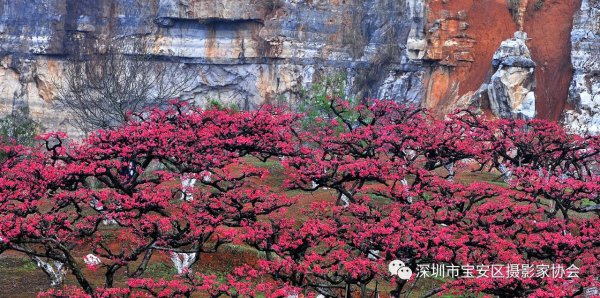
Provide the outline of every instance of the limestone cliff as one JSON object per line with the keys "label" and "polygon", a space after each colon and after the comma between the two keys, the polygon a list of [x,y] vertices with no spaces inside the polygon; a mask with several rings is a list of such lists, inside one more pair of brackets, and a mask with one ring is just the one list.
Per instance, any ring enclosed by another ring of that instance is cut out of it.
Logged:
{"label": "limestone cliff", "polygon": [[422,93],[423,66],[413,53],[418,50],[405,51],[408,40],[418,41],[422,38],[426,4],[418,0],[317,0],[67,0],[3,1],[0,5],[0,54],[3,58],[0,67],[1,85],[0,108],[5,114],[16,106],[29,106],[33,117],[52,129],[69,129],[68,116],[53,109],[53,79],[60,79],[61,70],[69,57],[84,51],[85,47],[102,45],[117,40],[142,40],[146,46],[145,51],[156,59],[184,63],[197,69],[199,79],[182,97],[193,98],[201,103],[210,98],[236,103],[243,108],[251,108],[260,103],[278,100],[294,101],[298,94],[322,77],[341,73],[346,76],[349,91],[360,91],[361,96],[390,97],[419,103]]}
{"label": "limestone cliff", "polygon": [[587,132],[595,134],[600,134],[600,22],[600,1],[590,0],[584,0],[579,11],[576,16],[571,40],[572,44],[572,58],[574,70],[574,75],[573,80],[570,86],[568,101],[574,105],[574,110],[568,110],[565,114],[564,123],[574,131],[579,132]]}
{"label": "limestone cliff", "polygon": [[[536,65],[535,80],[526,84],[537,84],[535,107],[538,117],[557,120],[566,107],[567,92],[572,76],[570,59],[572,55],[576,71],[575,80],[590,72],[580,65],[598,58],[583,42],[580,48],[574,40],[571,56],[569,37],[574,23],[574,37],[583,28],[596,25],[591,8],[598,5],[596,1],[581,1],[435,0],[12,0],[0,0],[0,112],[5,114],[17,107],[28,106],[31,114],[48,128],[77,132],[70,126],[68,114],[57,109],[53,102],[55,81],[60,81],[63,69],[69,58],[95,47],[100,47],[115,41],[128,42],[143,41],[145,53],[157,60],[183,64],[194,69],[198,75],[192,86],[181,97],[192,98],[201,104],[212,98],[234,103],[243,108],[252,108],[263,102],[287,101],[293,104],[304,91],[324,77],[341,74],[345,78],[348,94],[392,99],[422,105],[441,115],[470,103],[484,82],[489,81],[497,70],[491,62],[502,42],[511,38],[514,32],[522,30],[530,35],[525,42]],[[569,96],[581,115],[581,109],[573,86]]]}

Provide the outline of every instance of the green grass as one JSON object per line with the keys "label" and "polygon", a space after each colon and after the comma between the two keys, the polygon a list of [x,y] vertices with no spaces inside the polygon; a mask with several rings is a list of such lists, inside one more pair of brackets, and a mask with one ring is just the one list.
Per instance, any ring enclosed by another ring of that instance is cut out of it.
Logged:
{"label": "green grass", "polygon": [[596,205],[596,203],[595,202],[588,199],[583,199],[581,204],[585,207],[590,206]]}
{"label": "green grass", "polygon": [[169,279],[176,275],[177,273],[176,269],[171,265],[169,265],[165,263],[152,263],[147,266],[147,267],[145,271],[145,275],[157,278]]}
{"label": "green grass", "polygon": [[244,245],[229,244],[225,244],[220,247],[220,248],[223,252],[238,253],[250,254],[254,254],[258,257],[261,258],[265,258],[266,254],[263,252],[259,251],[252,247]]}
{"label": "green grass", "polygon": [[26,260],[24,264],[20,267],[25,271],[29,271],[28,272],[34,271],[39,269],[39,268],[34,262],[30,260]]}

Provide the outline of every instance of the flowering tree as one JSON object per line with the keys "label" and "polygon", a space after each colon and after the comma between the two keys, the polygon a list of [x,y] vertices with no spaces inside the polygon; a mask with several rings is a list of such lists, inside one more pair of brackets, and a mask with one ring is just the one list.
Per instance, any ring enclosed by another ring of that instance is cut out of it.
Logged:
{"label": "flowering tree", "polygon": [[[366,284],[376,277],[387,278],[386,263],[400,259],[416,273],[427,264],[436,263],[460,268],[472,265],[517,264],[553,266],[571,270],[569,279],[536,275],[498,279],[485,276],[482,268],[474,271],[479,278],[450,280],[425,295],[446,292],[488,293],[505,297],[558,295],[573,296],[580,294],[584,287],[596,284],[594,276],[598,269],[598,237],[591,234],[598,219],[595,207],[598,202],[598,138],[569,135],[557,125],[543,121],[484,120],[467,110],[443,120],[430,119],[416,110],[388,102],[376,102],[351,109],[335,98],[330,105],[338,119],[300,136],[298,154],[285,160],[284,164],[293,171],[287,185],[291,188],[313,191],[322,186],[336,190],[336,205],[312,206],[306,222],[274,221],[254,227],[245,235],[249,244],[278,256],[260,263],[262,271],[303,289],[330,296],[341,295],[333,290],[340,285],[359,285],[364,293]],[[484,182],[465,184],[448,179],[455,173],[444,174],[436,169],[449,164],[458,164],[457,170],[464,172],[467,167],[493,170],[503,164],[514,175],[508,185],[500,186]],[[415,282],[396,278],[393,296],[408,295]],[[578,280],[572,280],[574,267],[578,269]]]}
{"label": "flowering tree", "polygon": [[[75,247],[85,247],[101,258],[102,263],[90,266],[104,269],[105,287],[113,287],[115,273],[125,268],[128,277],[140,277],[155,251],[189,254],[192,259],[183,270],[188,269],[198,258],[200,253],[213,252],[222,244],[231,241],[233,231],[229,228],[255,221],[258,216],[268,214],[293,203],[293,199],[272,192],[266,187],[254,185],[252,181],[268,175],[266,171],[252,166],[243,159],[244,155],[254,154],[266,160],[281,136],[274,121],[270,126],[267,121],[276,119],[273,112],[265,111],[235,114],[225,111],[201,111],[178,105],[173,110],[152,112],[146,118],[136,119],[120,129],[97,132],[80,144],[70,144],[63,134],[44,135],[45,151],[27,151],[20,147],[5,146],[1,191],[2,215],[2,249],[19,251],[32,257],[43,269],[52,264],[59,264],[53,270],[71,271],[85,292],[89,294],[96,292],[75,255]],[[213,173],[210,180],[202,180],[203,187],[193,189],[194,200],[178,200],[183,189],[171,183],[183,175],[201,175],[206,172]],[[103,222],[112,223],[115,227],[104,227]],[[57,286],[62,280],[55,278],[52,283]],[[279,121],[290,121],[283,116]]]}
{"label": "flowering tree", "polygon": [[[96,132],[81,143],[71,143],[61,134],[45,135],[43,151],[5,144],[0,182],[0,252],[11,250],[22,252],[34,259],[50,275],[67,270],[76,276],[80,289],[51,290],[47,295],[86,295],[100,297],[179,297],[198,292],[208,296],[257,297],[348,296],[358,288],[366,296],[374,282],[391,282],[391,297],[412,296],[432,266],[445,266],[445,279],[436,281],[436,287],[420,296],[430,296],[439,293],[483,293],[504,297],[575,297],[586,287],[598,286],[600,246],[599,226],[600,198],[599,178],[600,138],[569,135],[560,126],[545,121],[486,120],[470,111],[463,111],[442,120],[432,118],[424,111],[387,101],[371,100],[355,107],[340,99],[330,99],[328,117],[312,124],[299,121],[301,115],[270,109],[248,112],[221,110],[202,110],[176,103],[168,110],[132,115],[127,125],[117,129]],[[222,278],[190,270],[202,254],[218,252],[219,246],[233,240],[265,253],[257,264],[245,264]],[[297,214],[284,210],[298,201],[276,187],[263,183],[270,173],[265,167],[257,167],[250,159],[269,160],[276,156],[283,157],[283,187],[301,196],[318,191],[324,198]],[[143,274],[156,251],[168,253],[179,267],[179,274],[168,280],[151,280]],[[83,248],[94,255],[85,259],[106,277],[104,288],[92,284],[75,248]],[[411,279],[390,275],[387,265],[398,259],[413,273]],[[472,181],[471,177],[485,171],[504,177],[505,181]],[[130,279],[126,288],[114,289],[114,275],[121,271]],[[561,270],[567,274],[540,274],[529,269],[546,267]],[[492,275],[497,264],[505,265],[502,279]]]}

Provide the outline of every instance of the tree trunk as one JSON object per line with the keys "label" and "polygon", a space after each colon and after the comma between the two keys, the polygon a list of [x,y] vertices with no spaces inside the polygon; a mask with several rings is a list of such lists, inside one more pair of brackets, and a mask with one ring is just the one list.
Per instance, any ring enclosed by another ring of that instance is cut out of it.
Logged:
{"label": "tree trunk", "polygon": [[512,171],[509,170],[504,164],[500,164],[500,165],[498,168],[502,174],[503,178],[504,181],[508,183],[511,180],[512,176]]}
{"label": "tree trunk", "polygon": [[138,267],[134,273],[127,277],[132,278],[136,278],[142,275],[144,272],[147,266],[147,265],[153,254],[153,250],[152,249],[148,249],[150,250],[147,250],[141,263]]}
{"label": "tree trunk", "polygon": [[68,254],[68,251],[64,250],[62,250],[66,257],[66,263],[71,270],[73,275],[75,276],[78,282],[87,294],[92,295],[94,294],[94,289],[84,276],[82,271],[80,269],[76,262],[71,255]]}
{"label": "tree trunk", "polygon": [[114,283],[114,276],[117,271],[122,267],[118,265],[113,265],[109,267],[105,274],[105,283],[107,288],[112,288]]}
{"label": "tree trunk", "polygon": [[390,292],[390,296],[394,298],[400,298],[402,290],[406,282],[404,281],[399,281],[401,282],[396,282],[396,288],[392,291]]}
{"label": "tree trunk", "polygon": [[362,285],[361,283],[361,298],[367,298],[367,289],[366,287],[367,285],[363,283]]}
{"label": "tree trunk", "polygon": [[196,253],[179,253],[171,252],[170,257],[173,262],[178,274],[186,274],[191,273],[191,266],[196,262],[198,254]]}
{"label": "tree trunk", "polygon": [[51,287],[59,287],[63,284],[67,271],[67,269],[62,262],[56,261],[44,261],[40,258],[36,256],[32,256],[31,259],[35,262],[38,267],[42,269],[45,274],[50,278],[50,283]]}
{"label": "tree trunk", "polygon": [[[408,189],[408,182],[405,177],[401,180],[401,184],[405,187],[403,188]],[[413,203],[413,199],[410,195],[407,199],[408,203]]]}
{"label": "tree trunk", "polygon": [[443,166],[448,172],[448,176],[447,180],[450,181],[454,181],[455,172],[454,169],[454,162],[452,162],[447,164]]}
{"label": "tree trunk", "polygon": [[182,191],[182,195],[181,199],[187,201],[193,201],[193,194],[192,192],[197,179],[193,178],[189,178],[184,175],[181,176]]}

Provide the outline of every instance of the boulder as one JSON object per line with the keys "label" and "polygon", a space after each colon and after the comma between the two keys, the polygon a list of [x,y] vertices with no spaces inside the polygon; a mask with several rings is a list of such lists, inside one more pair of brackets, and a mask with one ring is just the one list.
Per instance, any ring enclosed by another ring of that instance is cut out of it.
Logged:
{"label": "boulder", "polygon": [[492,111],[497,117],[506,118],[532,119],[536,117],[535,101],[535,70],[536,64],[532,59],[526,44],[527,36],[524,32],[519,31],[514,34],[514,38],[503,41],[493,57],[492,65],[495,71],[487,84],[487,91]]}

